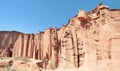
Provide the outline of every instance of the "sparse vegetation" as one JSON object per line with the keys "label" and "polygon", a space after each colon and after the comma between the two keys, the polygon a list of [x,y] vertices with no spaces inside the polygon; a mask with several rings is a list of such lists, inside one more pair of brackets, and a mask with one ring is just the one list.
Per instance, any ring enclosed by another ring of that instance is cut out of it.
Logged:
{"label": "sparse vegetation", "polygon": [[1,63],[0,61],[1,66],[0,64],[1,68],[0,66],[0,71],[26,71],[26,70],[15,68],[11,68],[12,64],[11,62],[15,60],[21,60],[25,62],[29,62],[31,61],[27,58],[23,57],[12,58],[8,57],[0,57]]}
{"label": "sparse vegetation", "polygon": [[20,69],[16,69],[18,68],[14,69],[16,68],[9,70],[11,71],[25,71],[27,70]]}
{"label": "sparse vegetation", "polygon": [[54,70],[55,68],[54,64],[51,62],[50,61],[50,66],[49,64],[48,69],[50,69]]}
{"label": "sparse vegetation", "polygon": [[18,58],[14,58],[14,60],[21,60],[25,62],[29,62],[31,61],[27,58],[23,57],[16,57]]}
{"label": "sparse vegetation", "polygon": [[10,71],[10,67],[9,63],[3,63],[4,67],[0,68],[0,71]]}

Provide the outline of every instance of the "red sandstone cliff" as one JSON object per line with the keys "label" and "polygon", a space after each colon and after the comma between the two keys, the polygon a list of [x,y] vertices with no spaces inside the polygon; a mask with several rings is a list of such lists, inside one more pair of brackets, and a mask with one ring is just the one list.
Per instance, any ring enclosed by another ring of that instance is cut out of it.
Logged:
{"label": "red sandstone cliff", "polygon": [[[94,66],[98,65],[101,61],[107,61],[111,60],[120,61],[120,37],[120,10],[116,9],[109,9],[108,6],[98,5],[96,8],[91,11],[87,13],[82,10],[80,10],[78,14],[75,17],[71,18],[66,26],[62,26],[62,27],[58,29],[56,28],[48,28],[43,32],[42,32],[35,34],[20,34],[14,43],[12,55],[12,57],[24,57],[33,58],[41,60],[43,60],[43,67],[46,68],[53,67],[51,68],[64,67],[77,67],[86,66],[84,67],[90,66]],[[2,39],[0,43],[4,43]]]}
{"label": "red sandstone cliff", "polygon": [[14,45],[15,42],[20,34],[22,34],[22,33],[14,31],[9,32],[11,31],[0,31],[0,48],[7,48],[10,44],[13,45]]}
{"label": "red sandstone cliff", "polygon": [[11,50],[13,47],[15,43],[18,38],[19,35],[22,34],[24,34],[19,32],[13,31],[0,31],[0,54],[3,56],[12,56],[12,54],[10,53],[6,53],[7,51],[11,51],[12,53],[12,50]]}

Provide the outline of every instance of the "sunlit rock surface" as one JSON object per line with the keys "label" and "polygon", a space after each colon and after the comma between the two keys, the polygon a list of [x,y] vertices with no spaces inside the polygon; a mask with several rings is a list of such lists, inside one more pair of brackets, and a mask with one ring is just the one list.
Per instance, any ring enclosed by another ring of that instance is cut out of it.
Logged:
{"label": "sunlit rock surface", "polygon": [[[37,59],[43,61],[42,67],[45,69],[54,69],[63,71],[65,71],[61,69],[66,69],[66,71],[70,71],[69,68],[71,68],[71,71],[80,71],[78,70],[87,71],[113,71],[119,71],[120,69],[119,67],[120,63],[120,10],[118,9],[110,9],[108,8],[110,7],[99,4],[96,8],[87,13],[83,10],[79,10],[78,14],[74,17],[70,19],[69,20],[67,24],[68,25],[63,26],[60,28],[47,28],[44,32],[40,32],[36,34],[25,34],[21,33],[11,32],[6,33],[0,32],[0,46],[1,50],[3,48],[11,47],[11,48],[1,51],[1,55],[15,57],[24,57]],[[8,55],[6,54],[10,52],[12,54]]]}

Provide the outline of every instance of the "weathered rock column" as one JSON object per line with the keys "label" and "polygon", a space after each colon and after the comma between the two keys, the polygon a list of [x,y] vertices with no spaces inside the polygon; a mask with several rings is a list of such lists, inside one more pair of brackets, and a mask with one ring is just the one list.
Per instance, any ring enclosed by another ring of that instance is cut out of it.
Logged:
{"label": "weathered rock column", "polygon": [[75,55],[74,57],[75,53],[74,51],[76,50],[74,50],[73,37],[71,31],[71,29],[70,28],[66,28],[62,38],[61,41],[61,60],[60,58],[61,63],[60,61],[61,65],[60,63],[61,67],[74,67],[75,65]]}
{"label": "weathered rock column", "polygon": [[38,34],[35,34],[34,37],[34,48],[33,57],[34,59],[38,59],[38,54],[39,56],[38,51],[40,46],[39,45],[40,42],[39,41],[40,39]]}
{"label": "weathered rock column", "polygon": [[76,56],[75,50],[73,44],[74,46],[73,42],[73,38],[71,34],[73,33],[69,33],[69,35],[67,37],[67,41],[66,54],[66,62],[67,62],[66,66],[71,67],[75,67],[75,54]]}
{"label": "weathered rock column", "polygon": [[28,50],[28,41],[29,43],[28,38],[29,40],[28,35],[25,34],[24,37],[23,42],[24,40],[24,44],[23,47],[24,45],[23,56],[26,57],[27,56]]}
{"label": "weathered rock column", "polygon": [[28,51],[28,56],[29,58],[33,58],[33,52],[34,51],[33,47],[34,49],[33,44],[33,39],[34,35],[32,34],[30,34],[29,37],[28,48],[29,46]]}
{"label": "weathered rock column", "polygon": [[47,28],[44,33],[43,38],[43,44],[44,52],[43,50],[44,54],[44,58],[45,57],[48,59],[50,59],[52,53],[51,44],[51,33],[50,35],[51,31],[51,28]]}
{"label": "weathered rock column", "polygon": [[75,58],[71,61],[74,61],[74,64],[77,68],[79,65],[79,59],[78,55],[79,57],[78,50],[77,37],[77,35],[76,30],[74,26],[70,26],[71,30],[71,36],[70,34],[71,41],[70,39],[71,43],[70,44],[72,45],[69,45],[73,47],[73,50],[71,51],[74,51],[72,56],[75,56],[72,58]]}
{"label": "weathered rock column", "polygon": [[51,35],[52,39],[51,38],[52,43],[51,46],[52,44],[52,53],[51,60],[52,62],[51,63],[53,67],[53,68],[57,68],[58,64],[58,50],[59,52],[58,40],[57,29],[53,29],[55,30],[52,30],[52,35],[51,33],[52,37]]}
{"label": "weathered rock column", "polygon": [[39,42],[37,46],[38,52],[38,60],[41,60],[42,58],[42,52],[43,54],[42,47],[42,39],[43,39],[42,35],[43,35],[41,31],[38,35],[38,37],[39,41],[37,42]]}
{"label": "weathered rock column", "polygon": [[23,40],[23,36],[22,34],[19,41],[20,41],[19,45],[21,45],[17,47],[19,47],[18,52],[18,57],[21,57],[23,52],[23,42],[24,44]]}
{"label": "weathered rock column", "polygon": [[61,46],[60,51],[61,51],[60,58],[59,66],[61,67],[65,67],[66,65],[66,60],[65,62],[66,57],[65,52],[67,51],[65,50],[67,46],[66,42],[67,44],[67,38],[63,38],[62,36],[61,42]]}
{"label": "weathered rock column", "polygon": [[49,61],[51,58],[52,51],[51,44],[51,28],[47,28],[44,33],[43,38],[43,45],[42,49],[44,49],[43,52],[43,58],[44,64],[44,68],[47,68],[48,62],[48,61],[51,62]]}

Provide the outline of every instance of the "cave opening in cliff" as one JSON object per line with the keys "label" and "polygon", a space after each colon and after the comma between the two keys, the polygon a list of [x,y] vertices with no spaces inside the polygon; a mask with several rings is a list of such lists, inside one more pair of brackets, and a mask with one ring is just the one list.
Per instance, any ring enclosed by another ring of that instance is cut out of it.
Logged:
{"label": "cave opening in cliff", "polygon": [[9,52],[9,57],[12,57],[12,51]]}
{"label": "cave opening in cliff", "polygon": [[10,44],[7,51],[8,51],[8,57],[12,57],[12,52],[13,46],[14,45]]}

